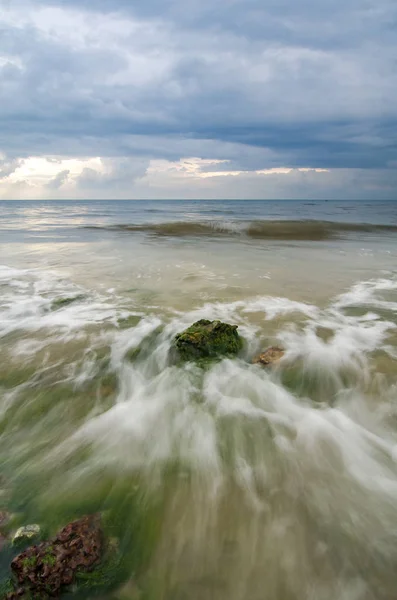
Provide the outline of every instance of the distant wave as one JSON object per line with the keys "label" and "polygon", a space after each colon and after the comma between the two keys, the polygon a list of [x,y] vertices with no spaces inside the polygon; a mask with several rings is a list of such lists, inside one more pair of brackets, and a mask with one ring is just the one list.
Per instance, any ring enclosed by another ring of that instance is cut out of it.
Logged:
{"label": "distant wave", "polygon": [[123,224],[104,226],[90,226],[86,228],[131,233],[144,233],[157,237],[228,237],[235,236],[256,239],[311,241],[319,241],[345,237],[351,234],[370,233],[397,233],[397,225],[390,225],[320,221],[305,221],[277,220],[271,221],[235,222],[199,222],[189,221],[167,222],[155,224]]}

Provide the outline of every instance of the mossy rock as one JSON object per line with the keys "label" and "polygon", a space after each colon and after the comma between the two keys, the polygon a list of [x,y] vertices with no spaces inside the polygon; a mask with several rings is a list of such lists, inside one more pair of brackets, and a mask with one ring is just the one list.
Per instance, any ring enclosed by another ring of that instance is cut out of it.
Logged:
{"label": "mossy rock", "polygon": [[176,349],[178,358],[183,362],[192,361],[206,362],[228,357],[234,357],[240,352],[243,347],[243,340],[237,332],[237,325],[232,325],[218,321],[210,321],[204,319],[196,322],[184,331],[176,335],[174,341],[174,348]]}
{"label": "mossy rock", "polygon": [[76,574],[76,584],[73,590],[73,597],[86,599],[88,593],[95,595],[99,592],[103,592],[118,587],[120,576],[120,571],[122,571],[122,558],[117,539],[113,539],[109,541],[103,557],[100,563],[91,570],[87,571],[79,570]]}
{"label": "mossy rock", "polygon": [[59,597],[64,588],[74,583],[76,571],[89,571],[96,567],[102,557],[103,549],[103,538],[99,515],[89,515],[67,525],[51,540],[29,547],[13,559],[11,563],[11,568],[15,590],[7,596],[8,600],[15,600],[18,596],[45,599],[49,597]]}

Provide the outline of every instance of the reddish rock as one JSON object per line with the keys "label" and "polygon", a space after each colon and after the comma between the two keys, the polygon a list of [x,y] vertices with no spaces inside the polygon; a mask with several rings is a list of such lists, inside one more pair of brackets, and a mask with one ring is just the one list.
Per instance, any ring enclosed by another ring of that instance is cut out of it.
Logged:
{"label": "reddish rock", "polygon": [[66,526],[51,540],[30,547],[15,558],[10,565],[17,581],[17,590],[7,596],[7,600],[14,600],[26,594],[39,598],[59,598],[62,586],[69,586],[73,582],[76,571],[90,571],[100,561],[103,547],[102,533],[99,516],[87,516]]}
{"label": "reddish rock", "polygon": [[280,348],[276,347],[269,347],[266,351],[262,353],[253,360],[253,364],[259,364],[266,367],[274,364],[278,362],[284,355],[285,351]]}

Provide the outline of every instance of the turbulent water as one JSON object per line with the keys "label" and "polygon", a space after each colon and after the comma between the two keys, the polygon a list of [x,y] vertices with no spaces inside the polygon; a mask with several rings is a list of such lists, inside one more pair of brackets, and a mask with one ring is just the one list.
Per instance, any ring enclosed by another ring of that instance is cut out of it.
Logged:
{"label": "turbulent water", "polygon": [[180,237],[203,236],[207,237],[226,236],[232,237],[234,236],[258,239],[303,240],[311,241],[322,240],[345,236],[351,233],[375,233],[380,232],[397,233],[397,225],[353,223],[314,221],[306,221],[275,220],[271,221],[263,221],[230,223],[216,222],[194,222],[184,221],[180,222],[160,223],[133,225],[123,224],[106,226],[99,229],[137,233],[141,232],[157,236]]}
{"label": "turbulent water", "polygon": [[[105,598],[164,600],[396,600],[397,535],[397,203],[299,202],[127,202],[35,203],[3,202],[0,206],[0,507],[14,512],[18,523],[39,523],[50,532],[76,516],[99,510],[108,515],[128,565],[119,588]],[[220,319],[237,325],[247,344],[240,359],[223,361],[204,371],[191,363],[181,368],[169,363],[169,348],[174,335],[199,318]],[[286,354],[277,367],[269,371],[251,363],[252,356],[271,345],[283,346]],[[8,565],[0,560],[1,575]]]}

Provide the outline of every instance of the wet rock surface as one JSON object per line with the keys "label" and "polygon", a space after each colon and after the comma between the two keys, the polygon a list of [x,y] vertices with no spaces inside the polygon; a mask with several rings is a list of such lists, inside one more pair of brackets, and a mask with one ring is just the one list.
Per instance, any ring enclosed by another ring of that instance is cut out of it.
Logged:
{"label": "wet rock surface", "polygon": [[243,347],[243,341],[237,331],[237,325],[232,325],[218,321],[210,321],[204,319],[196,322],[188,328],[175,336],[174,345],[180,360],[185,361],[211,360],[224,357],[232,357],[237,355]]}
{"label": "wet rock surface", "polygon": [[32,525],[27,525],[19,528],[13,537],[12,541],[14,545],[22,544],[39,537],[41,530],[39,525],[35,524],[30,524]]}
{"label": "wet rock surface", "polygon": [[11,569],[16,582],[14,591],[7,594],[6,600],[28,597],[47,599],[48,598],[59,598],[63,588],[73,583],[76,573],[92,570],[101,559],[103,548],[103,538],[99,515],[83,517],[67,525],[51,540],[30,547],[14,558],[11,564]]}
{"label": "wet rock surface", "polygon": [[271,366],[279,362],[284,355],[285,351],[278,347],[269,347],[267,350],[257,356],[253,360],[253,364],[258,364],[266,367]]}

